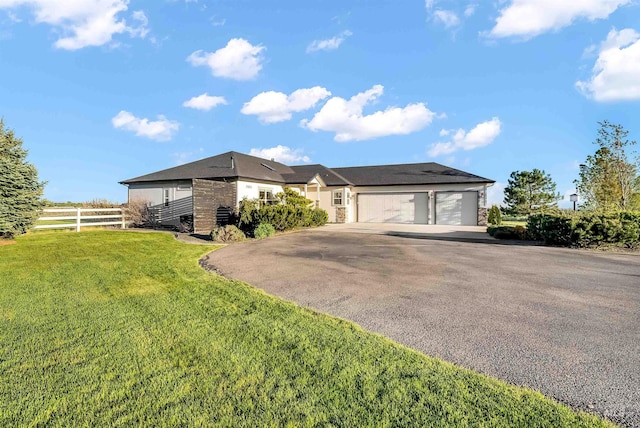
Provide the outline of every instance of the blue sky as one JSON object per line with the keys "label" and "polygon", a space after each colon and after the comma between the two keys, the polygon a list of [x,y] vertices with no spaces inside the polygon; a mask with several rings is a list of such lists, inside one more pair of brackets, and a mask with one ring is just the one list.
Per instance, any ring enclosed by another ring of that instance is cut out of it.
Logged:
{"label": "blue sky", "polygon": [[512,171],[539,168],[551,174],[562,194],[571,194],[580,163],[593,151],[598,121],[606,120],[626,126],[632,139],[640,139],[640,7],[636,0],[505,0],[494,2],[443,0],[411,1],[343,1],[153,0],[0,0],[0,117],[21,136],[42,179],[49,181],[44,196],[54,201],[102,199],[126,201],[126,189],[118,181],[231,150],[274,158],[288,164],[321,163],[329,167],[436,161],[496,180],[491,201],[501,202],[501,189]]}

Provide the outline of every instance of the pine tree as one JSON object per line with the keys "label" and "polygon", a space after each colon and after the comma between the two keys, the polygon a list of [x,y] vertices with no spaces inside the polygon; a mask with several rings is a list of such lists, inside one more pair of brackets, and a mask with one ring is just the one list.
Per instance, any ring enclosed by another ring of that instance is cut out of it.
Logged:
{"label": "pine tree", "polygon": [[31,227],[38,217],[43,204],[42,196],[45,183],[38,180],[38,173],[36,168],[26,160],[28,151],[22,148],[23,140],[15,136],[13,130],[4,128],[4,121],[0,118],[0,238],[9,238],[24,233]]}
{"label": "pine tree", "polygon": [[512,215],[528,215],[535,212],[544,211],[557,206],[557,201],[562,198],[556,191],[556,185],[549,174],[542,170],[534,169],[531,171],[515,171],[511,173],[508,183],[505,189],[505,196],[504,201],[506,213]]}

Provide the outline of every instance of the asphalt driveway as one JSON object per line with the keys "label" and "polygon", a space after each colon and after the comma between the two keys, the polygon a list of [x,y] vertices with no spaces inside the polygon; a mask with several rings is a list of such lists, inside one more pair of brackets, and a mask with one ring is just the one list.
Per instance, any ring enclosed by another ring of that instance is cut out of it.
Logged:
{"label": "asphalt driveway", "polygon": [[498,245],[490,241],[466,242],[464,238],[447,240],[445,234],[437,239],[419,239],[412,235],[394,236],[328,228],[285,235],[260,241],[235,244],[211,253],[205,261],[226,276],[245,281],[269,293],[336,316],[352,320],[369,330],[382,334],[404,345],[515,384],[529,386],[573,407],[598,413],[626,426],[640,426],[640,256],[522,245]]}

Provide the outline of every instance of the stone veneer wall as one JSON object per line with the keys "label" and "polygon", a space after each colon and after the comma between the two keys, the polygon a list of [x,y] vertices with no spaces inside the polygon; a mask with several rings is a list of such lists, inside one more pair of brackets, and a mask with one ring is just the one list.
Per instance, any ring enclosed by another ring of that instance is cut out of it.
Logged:
{"label": "stone veneer wall", "polygon": [[336,223],[346,223],[346,208],[344,207],[337,207],[336,210]]}
{"label": "stone veneer wall", "polygon": [[488,209],[479,207],[478,210],[478,223],[477,221],[478,226],[488,226]]}
{"label": "stone veneer wall", "polygon": [[237,182],[230,182],[216,181],[204,179],[193,179],[192,184],[193,193],[194,229],[194,233],[208,233],[218,225],[217,210],[221,207],[227,208],[231,211],[235,211],[236,203]]}

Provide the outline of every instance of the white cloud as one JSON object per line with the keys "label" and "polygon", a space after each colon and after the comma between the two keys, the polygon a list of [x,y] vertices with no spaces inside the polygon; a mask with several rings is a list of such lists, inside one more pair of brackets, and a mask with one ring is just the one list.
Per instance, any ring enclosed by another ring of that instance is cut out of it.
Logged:
{"label": "white cloud", "polygon": [[623,101],[640,100],[640,34],[632,29],[624,29],[619,32],[614,29],[609,32],[606,40],[600,46],[598,57],[592,70],[592,74],[589,80],[576,82],[577,88],[586,96],[591,97],[597,101]]}
{"label": "white cloud", "polygon": [[346,30],[336,36],[329,39],[321,40],[316,40],[311,43],[307,48],[307,53],[323,50],[326,51],[337,49],[345,40],[348,37],[352,35],[352,31]]}
{"label": "white cloud", "polygon": [[281,92],[270,91],[260,93],[242,106],[241,113],[248,115],[257,115],[259,120],[263,123],[275,123],[285,121],[291,119],[293,112],[300,112],[312,108],[320,101],[332,95],[327,89],[319,86],[316,86],[311,88],[299,89],[293,92],[289,96]]}
{"label": "white cloud", "polygon": [[464,15],[465,17],[469,17],[475,14],[476,8],[477,6],[474,4],[471,4],[467,5],[464,11]]}
{"label": "white cloud", "polygon": [[554,0],[511,0],[507,6],[502,9],[494,27],[489,33],[490,36],[498,38],[505,37],[517,37],[528,39],[549,31],[557,30],[570,25],[576,20],[581,18],[593,21],[606,18],[619,7],[631,3],[632,0],[566,0],[562,1]]}
{"label": "white cloud", "polygon": [[480,123],[468,132],[462,129],[447,131],[443,129],[440,133],[441,136],[446,136],[453,132],[452,140],[447,142],[440,142],[433,144],[428,152],[430,156],[434,157],[442,155],[450,154],[459,150],[471,150],[491,144],[501,132],[501,123],[499,118],[495,117],[490,120]]}
{"label": "white cloud", "polygon": [[425,0],[425,8],[428,10],[432,9],[435,5],[437,1],[438,0]]}
{"label": "white cloud", "polygon": [[119,112],[116,116],[112,118],[112,123],[115,128],[135,132],[136,136],[144,137],[158,141],[168,141],[172,139],[173,135],[179,130],[180,124],[175,121],[169,120],[160,114],[157,121],[151,121],[146,118],[139,118],[124,110]]}
{"label": "white cloud", "polygon": [[311,120],[306,119],[300,122],[301,126],[312,131],[327,131],[336,133],[334,140],[341,142],[356,140],[366,140],[384,136],[409,134],[420,130],[431,123],[436,114],[428,109],[424,103],[410,104],[403,108],[395,107],[389,107],[383,111],[378,111],[369,115],[363,115],[363,107],[369,103],[375,100],[383,94],[384,86],[376,85],[370,89],[354,96],[347,100],[340,97],[332,97]]}
{"label": "white cloud", "polygon": [[279,145],[271,148],[251,148],[249,155],[259,157],[266,159],[272,159],[278,162],[286,164],[290,163],[301,162],[308,163],[312,160],[307,156],[303,154],[303,149],[292,149],[286,146]]}
{"label": "white cloud", "polygon": [[234,38],[229,41],[226,46],[212,53],[201,50],[192,53],[186,60],[194,66],[208,66],[214,76],[228,78],[236,80],[249,80],[254,79],[262,68],[262,63],[264,59],[262,53],[265,48],[264,46],[255,46],[246,40],[239,38]]}
{"label": "white cloud", "polygon": [[460,25],[460,20],[456,13],[450,10],[446,10],[438,9],[433,12],[433,19],[440,22],[447,28],[448,28]]}
{"label": "white cloud", "polygon": [[186,107],[204,111],[208,111],[215,107],[219,105],[226,105],[227,103],[226,99],[221,96],[209,96],[207,92],[198,96],[194,97],[183,103],[183,106]]}
{"label": "white cloud", "polygon": [[487,189],[487,205],[489,206],[496,205],[501,206],[504,201],[504,191],[507,184],[500,182],[496,182]]}
{"label": "white cloud", "polygon": [[0,0],[0,8],[8,9],[26,6],[34,13],[36,23],[45,23],[52,26],[63,35],[53,44],[59,49],[75,50],[91,46],[101,46],[112,42],[113,36],[119,34],[128,33],[130,37],[137,37],[144,38],[148,33],[148,21],[143,11],[136,11],[131,14],[132,20],[137,22],[135,26],[128,25],[122,14],[128,10],[129,0],[66,0],[62,3],[54,0]]}

